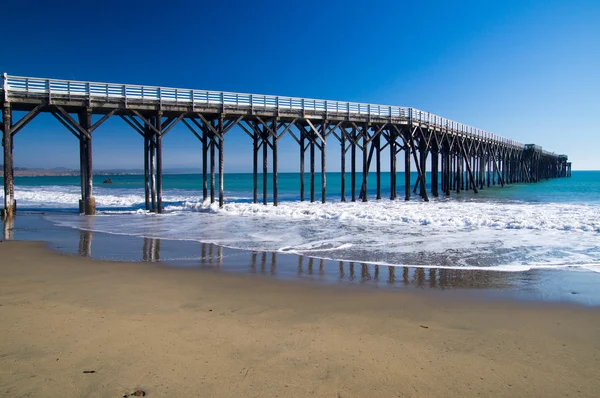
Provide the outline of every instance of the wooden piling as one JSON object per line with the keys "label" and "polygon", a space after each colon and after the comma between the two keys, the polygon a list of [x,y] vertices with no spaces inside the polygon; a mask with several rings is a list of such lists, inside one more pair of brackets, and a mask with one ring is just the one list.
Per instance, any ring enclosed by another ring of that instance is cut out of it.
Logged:
{"label": "wooden piling", "polygon": [[210,135],[210,204],[215,203],[215,151],[216,139],[215,135],[211,130]]}
{"label": "wooden piling", "polygon": [[455,169],[456,159],[452,150],[451,149],[448,155],[449,163],[448,175],[449,173],[448,180],[448,194],[449,196],[449,192],[455,189],[455,179],[456,173]]}
{"label": "wooden piling", "polygon": [[3,166],[4,176],[4,203],[3,218],[8,219],[12,217],[15,213],[14,182],[13,146],[12,125],[12,113],[11,104],[7,102],[4,102],[2,111],[3,137],[3,148],[4,162]]}
{"label": "wooden piling", "polygon": [[356,151],[357,133],[357,129],[353,127],[352,131],[351,154],[351,186],[352,202],[356,202]]}
{"label": "wooden piling", "polygon": [[255,128],[253,128],[253,186],[253,203],[258,203],[258,162],[259,140],[259,135]]}
{"label": "wooden piling", "polygon": [[273,205],[276,206],[278,205],[278,148],[277,135],[278,129],[277,124],[277,120],[273,120],[273,131],[275,134],[272,138],[272,150],[273,172]]}
{"label": "wooden piling", "polygon": [[346,169],[346,131],[342,127],[340,136],[341,152],[341,203],[346,201],[345,193],[346,187],[346,175],[345,177]]}
{"label": "wooden piling", "polygon": [[310,199],[311,203],[315,201],[315,140],[314,133],[310,132]]}
{"label": "wooden piling", "polygon": [[426,176],[427,152],[427,148],[425,140],[422,136],[419,140],[420,164],[416,166],[419,170],[420,167],[419,173],[420,183],[420,195],[424,200],[428,200],[427,193],[426,180],[427,182]]}
{"label": "wooden piling", "polygon": [[262,172],[263,186],[263,204],[265,205],[267,204],[268,184],[268,137],[266,129],[266,126],[262,126],[262,132],[263,166]]}
{"label": "wooden piling", "polygon": [[82,212],[87,215],[92,215],[96,214],[95,200],[93,196],[93,181],[92,158],[92,136],[91,132],[92,120],[92,110],[89,108],[84,108],[78,115],[79,123],[83,130],[87,132],[87,135],[80,132],[80,160],[81,164],[80,173],[82,177],[82,205]]}
{"label": "wooden piling", "polygon": [[381,199],[381,132],[375,139],[376,162],[376,199],[379,200]]}
{"label": "wooden piling", "polygon": [[202,158],[203,172],[202,170],[203,188],[203,201],[206,201],[208,198],[208,161],[209,153],[208,155],[209,147],[209,139],[208,126],[203,125],[202,136],[202,150],[203,154]]}
{"label": "wooden piling", "polygon": [[405,176],[405,201],[409,201],[411,194],[411,160],[411,149],[408,143],[408,137],[404,148],[405,172],[404,170]]}
{"label": "wooden piling", "polygon": [[218,130],[220,137],[218,137],[219,143],[219,151],[218,153],[219,161],[219,207],[222,208],[224,204],[224,123],[223,116],[221,113],[218,123]]}
{"label": "wooden piling", "polygon": [[362,169],[363,173],[361,193],[361,198],[363,202],[368,202],[368,171],[369,167],[368,162],[368,125],[363,126],[363,165]]}
{"label": "wooden piling", "polygon": [[145,208],[148,212],[151,208],[150,207],[150,161],[149,157],[150,145],[148,127],[145,127],[144,130],[144,179],[145,201]]}
{"label": "wooden piling", "polygon": [[397,190],[396,186],[397,180],[397,153],[396,134],[393,128],[389,132],[389,143],[388,147],[390,154],[390,199],[395,200],[397,196]]}
{"label": "wooden piling", "polygon": [[305,153],[306,149],[305,144],[305,133],[303,128],[299,128],[300,140],[300,200],[303,201],[305,200],[305,181],[304,177],[305,163]]}
{"label": "wooden piling", "polygon": [[156,185],[155,162],[156,144],[155,135],[156,134],[152,133],[150,143],[150,181],[151,203],[151,212],[157,212],[156,193]]}
{"label": "wooden piling", "polygon": [[328,124],[325,120],[322,125],[321,134],[322,137],[321,142],[321,199],[322,203],[326,203],[326,144],[326,137]]}
{"label": "wooden piling", "polygon": [[439,177],[439,169],[438,171],[439,163],[439,151],[437,147],[434,147],[431,152],[431,177],[432,193],[433,197],[438,197],[438,193],[439,183],[438,179]]}
{"label": "wooden piling", "polygon": [[157,183],[156,192],[157,198],[156,200],[157,206],[156,210],[159,214],[163,212],[162,197],[162,135],[162,114],[160,110],[155,118],[155,126],[158,133],[156,133],[156,185]]}

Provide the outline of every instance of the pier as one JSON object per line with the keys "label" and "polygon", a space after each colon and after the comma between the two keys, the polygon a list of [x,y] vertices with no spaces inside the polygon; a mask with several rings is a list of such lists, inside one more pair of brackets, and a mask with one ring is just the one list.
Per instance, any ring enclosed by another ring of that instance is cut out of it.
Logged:
{"label": "pier", "polygon": [[[14,194],[13,153],[13,137],[40,113],[50,113],[79,141],[81,187],[80,212],[91,216],[96,211],[92,180],[92,144],[95,130],[111,117],[119,117],[144,138],[143,153],[146,210],[162,213],[163,139],[175,125],[182,122],[201,143],[202,179],[202,198],[224,205],[224,180],[225,136],[236,125],[251,138],[253,155],[253,201],[266,204],[269,196],[267,170],[270,156],[272,164],[272,203],[278,205],[278,143],[287,136],[298,144],[300,158],[299,171],[301,200],[327,202],[327,145],[340,145],[341,152],[341,200],[366,201],[371,167],[375,166],[376,199],[381,199],[381,165],[389,161],[390,199],[398,199],[397,184],[398,159],[403,157],[405,174],[403,199],[408,201],[413,193],[425,201],[432,197],[468,190],[475,192],[495,184],[534,183],[544,179],[571,176],[571,164],[566,156],[547,151],[537,144],[524,144],[414,108],[338,101],[200,90],[12,76],[5,73],[2,77],[1,99],[4,164],[4,217],[15,214],[17,202]],[[346,198],[346,164],[350,157],[350,197]],[[322,179],[319,188],[315,183],[317,159]],[[307,194],[304,179],[307,160],[310,176]],[[263,179],[263,192],[259,199],[258,184],[259,173]],[[411,167],[416,167],[417,181],[411,181]],[[13,117],[13,110],[25,113],[18,120]],[[427,189],[428,170],[431,178],[431,190]],[[390,159],[380,156],[387,147]]]}

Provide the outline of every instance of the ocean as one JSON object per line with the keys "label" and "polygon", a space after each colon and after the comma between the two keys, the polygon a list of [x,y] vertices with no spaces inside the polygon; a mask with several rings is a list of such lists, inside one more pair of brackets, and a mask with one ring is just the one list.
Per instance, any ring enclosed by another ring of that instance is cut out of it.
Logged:
{"label": "ocean", "polygon": [[[19,213],[40,213],[43,220],[57,227],[132,238],[149,238],[175,242],[200,242],[228,249],[296,255],[325,260],[416,269],[522,273],[534,270],[560,270],[562,275],[578,273],[577,278],[586,275],[600,276],[600,171],[574,171],[571,178],[560,178],[536,183],[486,187],[477,194],[466,192],[424,202],[414,193],[410,201],[404,201],[404,188],[400,183],[397,188],[399,200],[389,201],[389,173],[382,173],[382,196],[387,199],[376,200],[374,173],[369,175],[368,202],[350,202],[350,175],[346,175],[346,203],[340,201],[340,173],[327,173],[327,204],[320,203],[320,174],[316,176],[316,203],[299,200],[299,178],[297,173],[279,173],[279,206],[273,206],[270,174],[268,205],[252,204],[252,174],[225,174],[225,207],[202,201],[202,176],[197,174],[165,174],[163,184],[163,201],[166,214],[158,215],[144,212],[143,175],[94,176],[94,190],[98,211],[98,216],[88,217],[76,214],[80,194],[79,177],[16,177],[16,195]],[[166,260],[193,260],[196,254],[171,252],[171,256],[162,257]],[[262,203],[262,177],[259,175],[259,199]],[[398,173],[397,182],[404,182],[404,173]],[[305,190],[309,199],[308,177]],[[109,177],[113,184],[102,184]],[[357,192],[361,184],[358,172]]]}

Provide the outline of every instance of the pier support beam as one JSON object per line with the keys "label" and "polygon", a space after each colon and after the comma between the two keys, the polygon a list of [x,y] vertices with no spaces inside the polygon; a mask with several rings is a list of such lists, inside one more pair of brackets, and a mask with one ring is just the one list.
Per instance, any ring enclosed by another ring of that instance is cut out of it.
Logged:
{"label": "pier support beam", "polygon": [[269,142],[267,128],[264,124],[261,130],[262,145],[263,160],[262,164],[263,164],[262,172],[263,184],[263,205],[267,205],[268,200],[267,195],[268,197],[268,148]]}
{"label": "pier support beam", "polygon": [[156,212],[160,214],[163,212],[162,195],[162,173],[163,169],[162,162],[162,112],[159,111],[154,119],[155,127],[157,131],[155,136],[156,156],[156,205]]}
{"label": "pier support beam", "polygon": [[376,169],[376,199],[379,200],[381,199],[381,134],[379,134],[375,137]]}
{"label": "pier support beam", "polygon": [[405,177],[405,201],[410,201],[411,191],[411,149],[407,141],[404,146],[404,155],[405,165],[404,169]]}
{"label": "pier support beam", "polygon": [[95,200],[93,196],[92,171],[92,135],[93,131],[107,120],[110,116],[114,114],[114,110],[106,114],[98,121],[92,125],[92,117],[93,109],[89,107],[81,108],[77,111],[78,122],[61,106],[51,106],[50,111],[55,118],[62,124],[79,140],[80,152],[80,169],[81,199],[79,203],[79,211],[88,215],[92,215],[96,213]]}
{"label": "pier support beam", "polygon": [[389,130],[388,143],[389,150],[390,156],[390,199],[395,200],[397,196],[397,190],[396,186],[397,180],[397,143],[396,141],[397,137],[396,132],[393,128]]}
{"label": "pier support beam", "polygon": [[346,153],[347,149],[346,144],[346,131],[343,127],[340,132],[341,156],[341,202],[346,202],[346,198],[345,194],[346,188]]}
{"label": "pier support beam", "polygon": [[351,198],[352,202],[356,202],[356,150],[358,134],[355,126],[352,130],[351,154]]}
{"label": "pier support beam", "polygon": [[4,163],[3,167],[4,175],[4,201],[3,218],[10,218],[15,214],[16,208],[16,202],[14,196],[14,179],[13,148],[13,138],[11,128],[12,112],[10,103],[4,101],[2,112],[3,147]]}
{"label": "pier support beam", "polygon": [[148,211],[150,210],[150,158],[149,160],[150,140],[146,130],[143,136],[144,142],[144,179],[145,201],[145,210]]}
{"label": "pier support beam", "polygon": [[272,129],[275,134],[272,138],[272,149],[273,171],[272,175],[273,181],[273,202],[274,206],[278,206],[278,147],[277,143],[278,123],[276,119],[273,120]]}
{"label": "pier support beam", "polygon": [[439,175],[438,164],[439,166],[439,150],[435,145],[431,152],[431,177],[432,193],[433,197],[438,197],[438,193],[439,183],[438,179]]}
{"label": "pier support beam", "polygon": [[83,213],[87,215],[92,215],[96,214],[96,208],[95,199],[93,196],[93,188],[92,151],[92,135],[91,131],[92,123],[92,110],[88,107],[87,109],[81,110],[78,115],[80,126],[85,129],[87,134],[80,133],[79,137],[80,143],[80,171],[82,187],[82,198],[80,202],[80,213]]}
{"label": "pier support beam", "polygon": [[362,129],[363,155],[363,163],[362,170],[363,174],[362,183],[361,194],[360,196],[363,202],[368,202],[368,174],[369,168],[368,155],[369,139],[369,135],[368,131],[369,129],[368,124],[365,124]]}
{"label": "pier support beam", "polygon": [[417,170],[419,171],[420,187],[420,196],[426,201],[428,201],[428,198],[426,186],[426,168],[427,160],[426,162],[427,156],[427,145],[424,136],[421,136],[418,141],[419,143],[419,153],[420,161],[414,160],[417,164]]}
{"label": "pier support beam", "polygon": [[304,175],[305,169],[305,153],[307,148],[305,143],[306,139],[304,129],[299,128],[299,132],[300,138],[299,137],[300,145],[300,200],[303,201],[305,200],[305,179]]}
{"label": "pier support beam", "polygon": [[218,168],[219,176],[219,207],[222,208],[224,204],[224,124],[223,115],[221,114],[218,120],[217,130],[218,140],[218,158],[219,164]]}

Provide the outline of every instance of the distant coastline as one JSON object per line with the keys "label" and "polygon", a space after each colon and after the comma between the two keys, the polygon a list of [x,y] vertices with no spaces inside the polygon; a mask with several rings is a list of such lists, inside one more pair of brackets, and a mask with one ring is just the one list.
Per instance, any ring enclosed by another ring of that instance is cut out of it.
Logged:
{"label": "distant coastline", "polygon": [[[79,176],[80,174],[79,170],[59,169],[61,170],[53,169],[35,169],[19,168],[15,168],[14,173],[15,176],[24,177],[56,176]],[[99,171],[92,174],[97,175],[132,175],[143,174],[143,171],[120,172],[106,171]],[[0,177],[3,177],[4,175],[3,171],[0,171]]]}
{"label": "distant coastline", "polygon": [[[79,176],[81,171],[65,168],[42,169],[32,168],[16,167],[14,170],[14,175],[20,177],[30,177],[53,176]],[[93,172],[93,175],[140,175],[144,174],[144,171],[140,169],[116,169],[112,170],[101,170]],[[198,174],[202,171],[198,169],[171,169],[169,170],[164,170],[164,174]],[[0,170],[0,177],[4,176],[3,170]]]}

